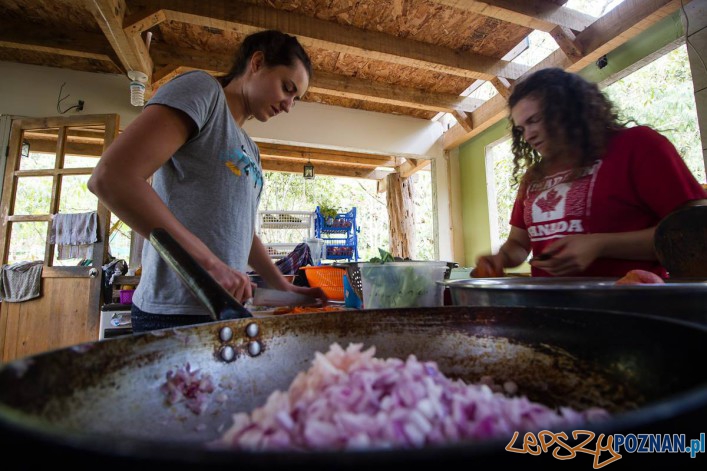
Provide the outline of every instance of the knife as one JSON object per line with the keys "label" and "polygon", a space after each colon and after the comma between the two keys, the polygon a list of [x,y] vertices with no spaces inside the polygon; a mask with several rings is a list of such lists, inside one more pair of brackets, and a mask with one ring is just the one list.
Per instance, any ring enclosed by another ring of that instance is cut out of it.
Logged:
{"label": "knife", "polygon": [[150,233],[149,240],[162,259],[178,274],[184,283],[201,303],[208,309],[211,316],[214,320],[222,320],[254,317],[251,313],[210,275],[165,229],[157,228]]}
{"label": "knife", "polygon": [[255,289],[252,305],[257,306],[306,306],[320,304],[320,300],[311,296],[305,295],[299,293],[259,287]]}

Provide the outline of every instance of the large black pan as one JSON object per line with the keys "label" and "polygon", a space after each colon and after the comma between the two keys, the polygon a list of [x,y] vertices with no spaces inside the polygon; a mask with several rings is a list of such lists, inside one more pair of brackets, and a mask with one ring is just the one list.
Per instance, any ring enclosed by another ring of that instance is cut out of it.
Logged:
{"label": "large black pan", "polygon": [[[55,351],[4,364],[0,371],[0,442],[5,460],[17,458],[28,464],[49,464],[57,460],[67,464],[100,467],[107,465],[168,469],[205,468],[251,469],[301,468],[314,469],[382,467],[419,464],[431,466],[497,464],[507,461],[526,465],[539,463],[538,457],[505,452],[506,439],[477,443],[458,443],[421,449],[331,453],[253,453],[216,451],[204,446],[230,425],[231,414],[260,406],[274,389],[285,390],[298,372],[307,369],[316,351],[326,352],[331,344],[357,342],[377,347],[377,356],[435,360],[445,374],[474,382],[487,373],[497,381],[514,380],[525,395],[550,405],[603,406],[616,413],[613,419],[592,429],[605,433],[674,432],[696,439],[704,429],[707,406],[707,371],[701,363],[707,356],[707,328],[649,316],[584,310],[516,308],[447,307],[336,312],[279,317],[229,320],[114,339]],[[178,404],[169,407],[159,389],[168,370],[187,365],[211,375],[218,388],[214,395],[226,394],[226,403],[213,401],[205,413],[196,416]],[[672,464],[693,463],[688,456],[664,455]],[[579,454],[589,470],[592,457]],[[548,452],[544,459],[567,466],[553,458]],[[661,457],[650,455],[651,463]]]}
{"label": "large black pan", "polygon": [[[597,311],[538,308],[450,307],[329,313],[262,319],[236,319],[109,340],[41,354],[4,365],[0,370],[0,444],[5,460],[19,459],[28,466],[61,463],[91,467],[120,464],[133,468],[144,465],[146,469],[205,467],[268,469],[306,465],[308,469],[353,468],[408,464],[496,464],[517,456],[504,451],[507,439],[476,443],[457,443],[420,449],[334,453],[253,453],[217,451],[205,445],[230,425],[231,414],[261,406],[272,391],[286,389],[297,373],[308,368],[315,352],[326,352],[335,341],[344,346],[353,342],[376,347],[378,356],[405,358],[412,353],[422,360],[435,360],[445,374],[473,382],[489,374],[499,383],[510,379],[517,383],[521,393],[551,406],[604,407],[616,414],[614,420],[595,426],[597,431],[613,432],[666,431],[678,433],[701,432],[707,403],[707,371],[694,365],[707,356],[707,329],[647,316]],[[150,239],[216,319],[248,314],[165,234],[159,232]],[[205,413],[195,416],[180,405],[168,406],[160,389],[167,371],[188,365],[212,376],[217,387],[212,397],[226,396],[227,402],[213,401]]]}

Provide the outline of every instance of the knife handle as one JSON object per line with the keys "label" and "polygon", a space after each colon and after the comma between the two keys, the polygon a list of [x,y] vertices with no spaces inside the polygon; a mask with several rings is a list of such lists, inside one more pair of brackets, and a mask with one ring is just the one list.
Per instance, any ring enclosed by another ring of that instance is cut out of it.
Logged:
{"label": "knife handle", "polygon": [[252,317],[251,313],[216,281],[165,229],[157,228],[150,233],[150,242],[163,259],[180,277],[184,283],[203,305],[209,310],[211,317],[215,320],[221,320]]}

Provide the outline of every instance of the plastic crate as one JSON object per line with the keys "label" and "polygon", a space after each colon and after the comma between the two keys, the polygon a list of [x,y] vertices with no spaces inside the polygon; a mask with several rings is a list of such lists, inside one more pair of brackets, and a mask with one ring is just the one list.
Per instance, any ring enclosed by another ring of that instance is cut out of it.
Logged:
{"label": "plastic crate", "polygon": [[321,288],[330,300],[344,301],[344,290],[343,277],[346,273],[346,269],[326,265],[324,266],[312,266],[300,267],[304,271],[308,282],[311,287],[317,287]]}
{"label": "plastic crate", "polygon": [[120,290],[119,295],[120,303],[123,304],[132,304],[132,300],[133,294],[135,290],[134,289],[132,290]]}

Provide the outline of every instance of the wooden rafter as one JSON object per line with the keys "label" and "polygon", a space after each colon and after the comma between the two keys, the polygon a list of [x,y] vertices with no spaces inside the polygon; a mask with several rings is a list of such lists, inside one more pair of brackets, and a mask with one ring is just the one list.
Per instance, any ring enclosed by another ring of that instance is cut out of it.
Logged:
{"label": "wooden rafter", "polygon": [[558,26],[578,31],[582,31],[596,20],[593,17],[559,5],[555,2],[544,0],[526,0],[522,1],[506,0],[489,0],[485,1],[465,0],[431,0],[436,3],[461,9],[469,12],[486,16],[534,29],[549,32]]}
{"label": "wooden rafter", "polygon": [[457,95],[431,92],[403,86],[394,87],[381,83],[359,79],[321,71],[316,71],[310,83],[309,91],[326,95],[336,96],[407,107],[417,109],[438,112],[452,112],[458,110],[466,112],[472,112],[482,104],[482,100]]}
{"label": "wooden rafter", "polygon": [[153,70],[153,65],[146,46],[142,40],[140,34],[126,34],[123,24],[126,8],[125,0],[94,0],[88,3],[88,7],[120,60],[120,64],[126,71],[135,70],[145,73],[148,77],[148,82]]}
{"label": "wooden rafter", "polygon": [[580,45],[576,41],[576,37],[572,31],[567,28],[560,26],[558,26],[550,32],[550,34],[567,57],[573,62],[579,61],[584,55]]}
{"label": "wooden rafter", "polygon": [[[680,0],[626,0],[576,36],[575,42],[584,53],[580,60],[572,62],[562,50],[556,51],[532,68],[528,73],[547,67],[559,67],[572,72],[577,72],[610,51],[644,31],[654,24],[676,11],[680,6]],[[497,95],[485,103],[471,114],[472,122],[480,124],[472,126],[472,130],[467,131],[460,125],[455,126],[448,131],[443,138],[443,145],[445,149],[455,148],[508,115],[506,101]]]}
{"label": "wooden rafter", "polygon": [[[325,163],[313,163],[314,167],[315,175],[323,175],[330,176],[380,180],[386,177],[390,172],[368,168],[339,166]],[[302,173],[303,169],[303,163],[299,162],[291,162],[281,159],[266,157],[262,157],[262,166],[264,170],[269,171],[296,173]]]}
{"label": "wooden rafter", "polygon": [[280,157],[286,159],[292,159],[301,162],[309,161],[332,164],[342,166],[358,166],[371,168],[382,167],[387,167],[392,169],[399,165],[401,159],[395,157],[391,155],[385,155],[348,151],[300,146],[264,141],[260,139],[255,139],[260,151],[261,157]]}
{"label": "wooden rafter", "polygon": [[55,31],[44,27],[23,25],[20,29],[19,25],[3,24],[0,30],[0,48],[12,48],[46,53],[104,61],[113,61],[116,57],[113,51],[103,40],[103,35],[78,31],[72,31],[69,35],[65,33],[60,35]]}

